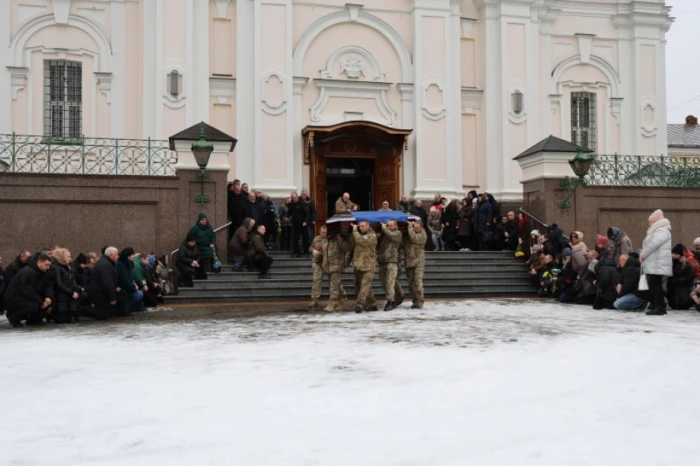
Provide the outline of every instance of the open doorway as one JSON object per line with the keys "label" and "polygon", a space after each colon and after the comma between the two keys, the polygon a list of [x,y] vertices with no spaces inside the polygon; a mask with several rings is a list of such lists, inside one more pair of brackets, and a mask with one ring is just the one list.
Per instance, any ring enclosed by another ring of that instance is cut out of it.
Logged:
{"label": "open doorway", "polygon": [[345,192],[349,193],[352,201],[360,206],[360,210],[371,210],[373,201],[372,196],[374,159],[362,158],[329,157],[326,162],[327,184],[327,217],[334,215],[335,203],[340,196]]}

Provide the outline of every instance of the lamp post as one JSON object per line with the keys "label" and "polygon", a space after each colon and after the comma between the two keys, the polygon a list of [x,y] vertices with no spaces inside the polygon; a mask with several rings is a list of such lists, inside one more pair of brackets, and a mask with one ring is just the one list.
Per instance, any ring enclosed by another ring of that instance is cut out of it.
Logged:
{"label": "lamp post", "polygon": [[565,197],[559,204],[559,208],[567,212],[570,210],[571,204],[569,200],[573,193],[575,192],[579,185],[586,185],[585,178],[589,172],[591,165],[594,160],[594,156],[589,153],[584,153],[580,148],[576,155],[569,163],[573,171],[577,178],[566,177],[560,184],[560,188],[563,188],[565,192]]}
{"label": "lamp post", "polygon": [[206,172],[206,168],[208,164],[211,154],[214,149],[213,145],[207,142],[204,133],[203,128],[200,132],[198,141],[192,145],[191,149],[197,164],[200,170],[198,177],[201,181],[201,192],[195,197],[195,201],[204,204],[210,202],[210,198],[204,192],[204,180],[209,178],[209,176]]}

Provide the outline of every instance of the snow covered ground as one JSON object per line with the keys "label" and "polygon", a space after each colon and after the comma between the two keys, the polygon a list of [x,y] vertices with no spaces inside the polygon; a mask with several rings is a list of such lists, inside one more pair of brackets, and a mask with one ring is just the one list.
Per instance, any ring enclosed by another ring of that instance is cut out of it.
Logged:
{"label": "snow covered ground", "polygon": [[692,310],[659,317],[522,301],[473,301],[452,303],[430,303],[420,312],[402,309],[389,313],[288,315],[178,323],[117,323],[12,331],[0,317],[0,465],[224,465],[307,466],[602,465],[700,465],[700,314]]}

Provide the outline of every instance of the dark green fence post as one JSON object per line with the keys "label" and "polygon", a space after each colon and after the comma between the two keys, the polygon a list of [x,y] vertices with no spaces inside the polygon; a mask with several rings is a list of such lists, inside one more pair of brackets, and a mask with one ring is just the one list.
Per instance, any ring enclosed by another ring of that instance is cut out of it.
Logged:
{"label": "dark green fence post", "polygon": [[614,156],[614,175],[613,184],[617,185],[618,183],[619,185],[619,165],[618,167],[619,161],[619,157],[617,153],[615,153]]}
{"label": "dark green fence post", "polygon": [[11,148],[11,167],[10,171],[13,172],[15,171],[16,155],[16,133],[14,132],[12,133]]}
{"label": "dark green fence post", "polygon": [[115,139],[115,175],[119,175],[119,139]]}
{"label": "dark green fence post", "polygon": [[151,139],[149,136],[147,146],[147,173],[150,177],[151,173],[151,156],[152,158],[151,149]]}

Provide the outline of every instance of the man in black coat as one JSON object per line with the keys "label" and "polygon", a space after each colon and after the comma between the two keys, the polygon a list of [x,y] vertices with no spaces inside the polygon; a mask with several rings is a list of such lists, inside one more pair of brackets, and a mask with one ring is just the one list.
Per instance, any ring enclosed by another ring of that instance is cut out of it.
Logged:
{"label": "man in black coat", "polygon": [[[303,251],[303,255],[309,255],[308,251],[310,243],[309,233],[307,227],[310,222],[310,212],[307,203],[294,192],[291,195],[291,202],[288,215],[292,224],[293,234],[293,245],[296,257],[301,257]],[[299,249],[299,239],[300,235],[302,239],[302,250]]]}
{"label": "man in black coat", "polygon": [[605,259],[600,261],[595,265],[595,270],[597,293],[594,301],[593,308],[597,310],[604,309],[614,309],[614,303],[617,297],[617,285],[619,282],[619,273],[615,264],[610,260]]}
{"label": "man in black coat", "polygon": [[7,286],[21,269],[26,266],[27,261],[31,255],[30,251],[26,250],[20,253],[6,268],[4,273],[6,284]]}
{"label": "man in black coat", "polygon": [[420,218],[422,225],[427,226],[428,215],[426,211],[423,207],[421,199],[417,199],[412,207],[410,208],[409,213]]}
{"label": "man in black coat", "polygon": [[241,189],[241,181],[236,179],[233,183],[228,186],[229,190],[227,194],[228,206],[228,212],[230,220],[232,223],[229,229],[230,233],[234,231],[242,224],[244,217],[245,203],[247,200],[247,194],[244,194]]}
{"label": "man in black coat", "polygon": [[562,229],[555,223],[555,224],[550,225],[549,230],[550,230],[549,237],[552,242],[554,247],[556,250],[556,254],[559,255],[565,248],[569,247],[569,240],[564,234]]}
{"label": "man in black coat", "polygon": [[104,255],[97,260],[91,272],[90,281],[88,287],[88,295],[89,299],[94,305],[93,311],[91,317],[98,319],[107,319],[114,312],[117,301],[117,279],[116,262],[118,259],[118,250],[113,247],[107,247],[105,251]]}
{"label": "man in black coat", "polygon": [[37,325],[42,323],[46,313],[50,311],[54,298],[51,283],[51,277],[48,272],[51,265],[51,258],[45,254],[41,254],[33,261],[19,271],[10,284],[4,298],[8,321],[14,327],[21,327],[24,320],[29,325]]}
{"label": "man in black coat", "polygon": [[504,226],[505,232],[505,249],[511,251],[515,251],[518,245],[518,241],[517,228],[518,222],[515,216],[515,211],[509,211],[507,215],[507,220]]}
{"label": "man in black coat", "polygon": [[479,194],[478,201],[474,217],[474,229],[478,240],[479,250],[483,251],[488,249],[489,246],[488,235],[492,235],[490,228],[490,224],[492,220],[492,206],[485,194]]}

